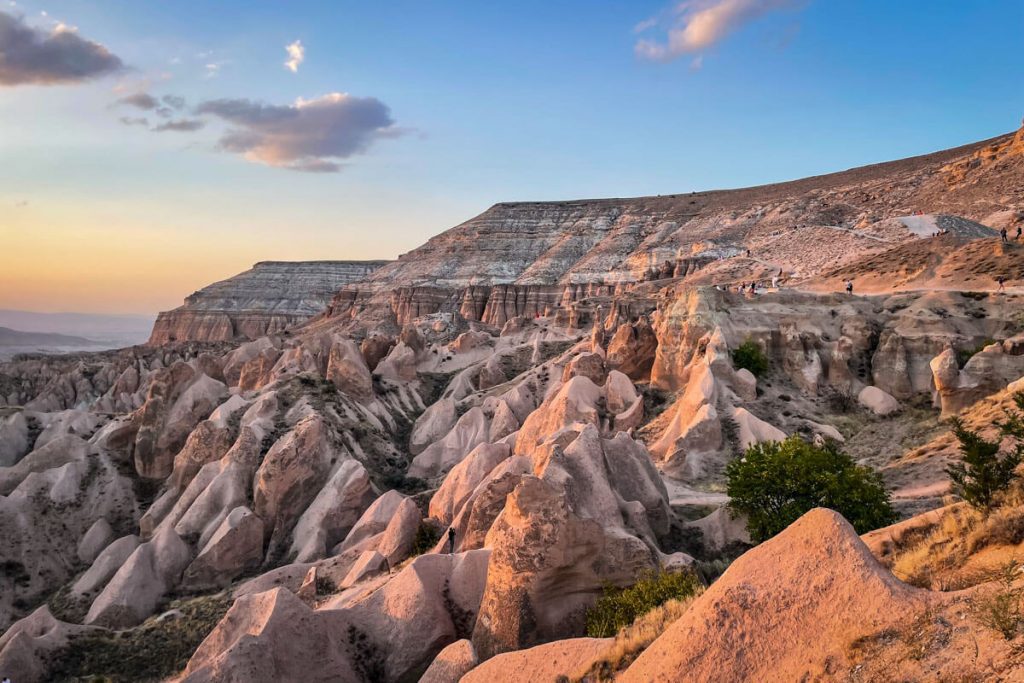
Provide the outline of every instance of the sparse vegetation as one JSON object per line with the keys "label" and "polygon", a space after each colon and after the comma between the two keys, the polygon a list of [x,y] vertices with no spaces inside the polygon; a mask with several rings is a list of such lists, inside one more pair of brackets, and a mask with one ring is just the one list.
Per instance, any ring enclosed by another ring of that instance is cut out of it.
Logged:
{"label": "sparse vegetation", "polygon": [[[953,464],[946,470],[952,481],[955,492],[974,507],[988,509],[998,502],[998,496],[1007,490],[1016,476],[1015,470],[1024,459],[1024,417],[1021,413],[1024,409],[1024,392],[1018,392],[1012,397],[1017,408],[1008,411],[1006,420],[996,422],[999,432],[999,438],[989,441],[976,432],[968,429],[960,420],[954,419],[952,423],[952,432],[959,442],[962,455],[961,461]],[[1012,442],[1011,451],[1001,455],[1001,446],[1004,438]]]}
{"label": "sparse vegetation", "polygon": [[[991,569],[991,558],[999,557],[997,549],[1006,548],[1015,554],[1017,545],[1024,543],[1024,493],[1016,483],[1003,497],[1006,504],[991,510],[976,509],[965,504],[955,505],[947,509],[936,523],[902,539],[899,547],[894,548],[887,562],[896,576],[909,584],[935,590],[959,590],[997,579],[999,574]],[[974,561],[974,557],[987,548],[989,561]]]}
{"label": "sparse vegetation", "polygon": [[983,351],[986,346],[996,343],[996,340],[989,338],[982,341],[981,343],[974,347],[969,349],[961,349],[956,352],[957,360],[959,367],[962,368],[966,365],[967,361],[975,355]]}
{"label": "sparse vegetation", "polygon": [[427,521],[422,521],[418,529],[414,541],[412,552],[412,556],[419,556],[432,550],[440,539],[441,533],[439,529]]}
{"label": "sparse vegetation", "polygon": [[615,641],[601,657],[573,676],[571,680],[581,683],[612,681],[617,673],[628,667],[645,649],[686,612],[701,591],[700,589],[694,595],[683,599],[672,599],[642,615],[629,625],[624,627],[615,634]]}
{"label": "sparse vegetation", "polygon": [[627,588],[606,587],[604,594],[586,614],[586,630],[589,637],[611,637],[643,615],[671,600],[685,600],[699,594],[703,589],[703,585],[693,572],[684,571],[680,572],[652,572],[641,577],[634,585]]}
{"label": "sparse vegetation", "polygon": [[746,369],[758,377],[765,375],[769,368],[769,362],[767,357],[761,348],[755,341],[748,339],[732,352],[732,357],[733,363],[737,369],[742,368]]}
{"label": "sparse vegetation", "polygon": [[742,458],[730,462],[726,469],[731,509],[748,517],[748,531],[755,542],[761,542],[777,534],[805,513],[816,507],[829,508],[841,513],[860,534],[895,522],[896,517],[879,474],[869,468],[856,465],[832,440],[819,447],[795,435],[782,442],[767,442],[752,445]]}
{"label": "sparse vegetation", "polygon": [[198,646],[225,614],[232,602],[226,595],[217,595],[173,603],[168,608],[181,613],[164,619],[152,618],[137,628],[119,632],[103,630],[85,633],[71,639],[69,643],[54,655],[49,676],[54,681],[99,680],[116,682],[158,681],[182,670]]}
{"label": "sparse vegetation", "polygon": [[973,605],[976,617],[980,623],[998,632],[1008,641],[1016,637],[1024,620],[1024,586],[1016,585],[1019,574],[1019,565],[1012,561],[1003,566],[995,585],[975,599]]}

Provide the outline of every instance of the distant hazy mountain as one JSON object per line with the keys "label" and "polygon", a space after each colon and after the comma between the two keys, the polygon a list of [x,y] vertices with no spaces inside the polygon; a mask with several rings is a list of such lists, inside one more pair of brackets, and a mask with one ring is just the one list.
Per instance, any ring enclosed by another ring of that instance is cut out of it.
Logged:
{"label": "distant hazy mountain", "polygon": [[76,313],[43,313],[0,309],[0,358],[8,358],[18,353],[44,352],[53,353],[76,351],[95,351],[125,347],[143,343],[148,339],[155,317],[143,315],[100,315]]}
{"label": "distant hazy mountain", "polygon": [[82,337],[53,333],[27,332],[15,330],[5,327],[0,327],[0,346],[8,347],[13,346],[95,346],[96,342]]}

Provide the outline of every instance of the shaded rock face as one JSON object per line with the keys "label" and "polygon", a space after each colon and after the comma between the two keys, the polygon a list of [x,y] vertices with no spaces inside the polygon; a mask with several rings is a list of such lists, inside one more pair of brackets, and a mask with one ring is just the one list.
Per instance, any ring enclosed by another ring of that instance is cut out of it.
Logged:
{"label": "shaded rock face", "polygon": [[316,261],[312,262],[260,262],[248,271],[205,287],[186,298],[183,307],[159,314],[149,341],[152,346],[174,341],[218,341],[238,339],[256,339],[265,335],[278,333],[323,311],[338,288],[345,284],[361,280],[388,261]]}

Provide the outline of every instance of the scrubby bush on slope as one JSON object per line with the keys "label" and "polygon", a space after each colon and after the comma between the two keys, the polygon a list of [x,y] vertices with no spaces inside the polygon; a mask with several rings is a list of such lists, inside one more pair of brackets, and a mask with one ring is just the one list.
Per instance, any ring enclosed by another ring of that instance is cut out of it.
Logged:
{"label": "scrubby bush on slope", "polygon": [[831,441],[822,446],[811,444],[794,435],[782,442],[766,442],[752,445],[742,457],[731,462],[726,469],[731,509],[747,517],[749,533],[755,542],[761,542],[777,534],[805,513],[816,507],[829,508],[841,513],[860,534],[895,522],[895,516],[880,476],[869,468],[857,465]]}

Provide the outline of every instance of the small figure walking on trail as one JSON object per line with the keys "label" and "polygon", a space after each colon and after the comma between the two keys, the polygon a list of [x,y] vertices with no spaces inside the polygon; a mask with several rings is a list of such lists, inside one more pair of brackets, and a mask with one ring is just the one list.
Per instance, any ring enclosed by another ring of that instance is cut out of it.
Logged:
{"label": "small figure walking on trail", "polygon": [[1024,226],[1023,228],[1021,224],[1018,224],[1016,232],[1015,241],[1019,241],[1021,239],[1022,233],[1023,231],[1024,233]]}
{"label": "small figure walking on trail", "polygon": [[1008,242],[1007,237],[1007,231],[1005,227],[1004,227],[1000,230],[1001,240],[1004,243]]}
{"label": "small figure walking on trail", "polygon": [[853,283],[852,279],[848,279],[845,284],[845,287],[847,294],[852,296],[853,292]]}
{"label": "small figure walking on trail", "polygon": [[996,291],[1004,291],[1004,285],[1006,278],[1001,275],[996,278],[996,280],[998,284],[998,290]]}
{"label": "small figure walking on trail", "polygon": [[455,538],[456,536],[454,528],[449,527],[447,537],[448,535],[448,554],[453,554],[455,549]]}

